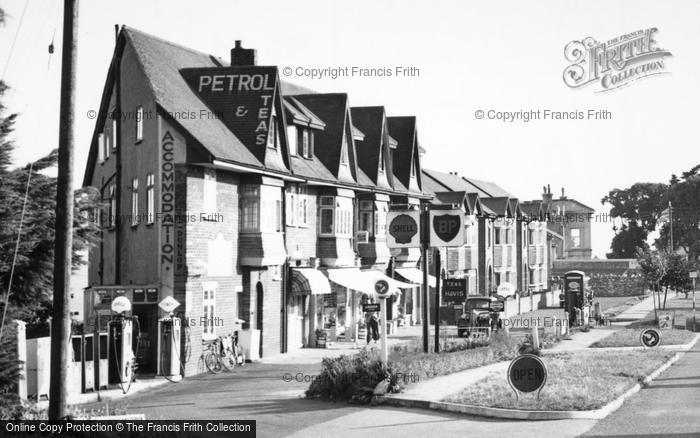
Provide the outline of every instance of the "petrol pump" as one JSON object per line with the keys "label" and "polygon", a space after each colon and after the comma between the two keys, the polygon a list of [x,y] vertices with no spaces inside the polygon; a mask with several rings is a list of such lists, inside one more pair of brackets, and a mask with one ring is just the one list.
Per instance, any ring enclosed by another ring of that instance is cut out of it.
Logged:
{"label": "petrol pump", "polygon": [[159,307],[166,312],[168,312],[169,316],[158,320],[158,364],[157,373],[172,381],[178,381],[182,379],[181,368],[181,321],[179,317],[173,316],[173,311],[181,304],[171,296],[167,296],[159,303]]}
{"label": "petrol pump", "polygon": [[570,327],[571,326],[588,321],[588,317],[590,312],[590,304],[586,292],[586,284],[585,273],[581,271],[570,271],[564,274],[564,308],[568,315]]}
{"label": "petrol pump", "polygon": [[108,371],[109,369],[109,384],[119,384],[124,391],[124,384],[130,385],[134,378],[135,360],[136,358],[133,351],[134,330],[138,330],[138,319],[135,317],[128,317],[123,314],[131,309],[131,304],[127,297],[122,296],[114,299],[112,303],[112,310],[114,313],[108,324],[109,348],[110,350]]}
{"label": "petrol pump", "polygon": [[182,378],[181,371],[180,343],[181,337],[181,319],[172,315],[158,320],[158,375],[161,375],[171,380],[179,380]]}

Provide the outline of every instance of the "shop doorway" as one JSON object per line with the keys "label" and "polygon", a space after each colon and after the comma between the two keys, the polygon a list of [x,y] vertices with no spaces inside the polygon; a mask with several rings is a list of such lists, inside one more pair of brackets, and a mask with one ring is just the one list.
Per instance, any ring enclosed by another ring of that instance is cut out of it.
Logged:
{"label": "shop doorway", "polygon": [[[158,323],[158,307],[154,304],[133,304],[132,315],[138,318],[138,326],[134,327],[133,350],[137,358],[138,370],[138,374],[156,374],[157,370],[157,361]],[[137,341],[137,335],[140,335]]]}

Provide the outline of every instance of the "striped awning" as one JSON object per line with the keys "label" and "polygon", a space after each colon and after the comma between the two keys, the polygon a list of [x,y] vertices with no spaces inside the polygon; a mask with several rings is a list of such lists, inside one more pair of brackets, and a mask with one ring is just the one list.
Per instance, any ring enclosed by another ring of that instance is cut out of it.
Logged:
{"label": "striped awning", "polygon": [[291,277],[292,293],[299,295],[319,295],[330,294],[331,290],[328,278],[321,272],[312,268],[293,268]]}

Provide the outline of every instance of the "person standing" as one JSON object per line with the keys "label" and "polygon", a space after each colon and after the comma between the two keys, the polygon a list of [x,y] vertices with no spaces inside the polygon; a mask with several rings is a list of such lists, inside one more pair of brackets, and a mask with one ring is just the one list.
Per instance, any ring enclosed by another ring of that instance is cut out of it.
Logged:
{"label": "person standing", "polygon": [[379,325],[378,318],[376,314],[377,313],[373,313],[368,316],[367,327],[367,344],[369,344],[371,340],[378,341],[380,337],[379,332]]}

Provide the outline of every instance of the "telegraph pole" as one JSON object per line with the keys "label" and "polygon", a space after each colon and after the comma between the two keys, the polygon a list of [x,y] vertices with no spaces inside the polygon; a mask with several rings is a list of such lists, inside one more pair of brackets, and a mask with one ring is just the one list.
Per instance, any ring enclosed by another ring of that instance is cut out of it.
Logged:
{"label": "telegraph pole", "polygon": [[78,0],[64,0],[61,89],[59,122],[58,173],[56,194],[55,245],[54,271],[53,314],[51,332],[51,353],[49,419],[60,419],[66,416],[67,382],[69,359],[69,339],[71,332],[71,321],[69,311],[69,299],[72,253],[73,195],[73,162],[76,72],[78,12]]}
{"label": "telegraph pole", "polygon": [[671,201],[669,201],[669,208],[668,206],[669,214],[670,235],[670,247],[671,251],[669,252],[673,253],[674,251],[673,229],[673,210]]}
{"label": "telegraph pole", "polygon": [[422,315],[423,350],[425,354],[429,352],[429,314],[428,307],[429,303],[428,290],[429,284],[427,255],[429,244],[429,214],[427,204],[421,206],[422,230],[421,248],[422,252],[421,260],[423,275],[423,286],[421,292],[421,297],[423,304],[421,309]]}

